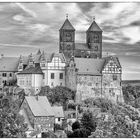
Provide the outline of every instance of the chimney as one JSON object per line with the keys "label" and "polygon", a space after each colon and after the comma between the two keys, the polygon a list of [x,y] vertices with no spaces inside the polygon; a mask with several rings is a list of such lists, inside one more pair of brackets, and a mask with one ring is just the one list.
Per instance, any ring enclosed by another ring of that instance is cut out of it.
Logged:
{"label": "chimney", "polygon": [[5,57],[4,56],[4,54],[1,54],[1,58]]}
{"label": "chimney", "polygon": [[38,101],[38,95],[39,94],[35,95],[36,100]]}

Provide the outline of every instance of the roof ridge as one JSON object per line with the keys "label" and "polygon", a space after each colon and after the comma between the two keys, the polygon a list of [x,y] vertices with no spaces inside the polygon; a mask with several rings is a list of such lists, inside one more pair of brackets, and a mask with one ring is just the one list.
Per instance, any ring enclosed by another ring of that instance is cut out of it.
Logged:
{"label": "roof ridge", "polygon": [[66,19],[63,24],[61,28],[59,29],[61,30],[65,30],[63,29],[68,30],[74,30],[75,31],[74,27],[73,26],[69,20],[67,19]]}
{"label": "roof ridge", "polygon": [[103,31],[101,29],[95,21],[94,20],[90,26],[87,31]]}

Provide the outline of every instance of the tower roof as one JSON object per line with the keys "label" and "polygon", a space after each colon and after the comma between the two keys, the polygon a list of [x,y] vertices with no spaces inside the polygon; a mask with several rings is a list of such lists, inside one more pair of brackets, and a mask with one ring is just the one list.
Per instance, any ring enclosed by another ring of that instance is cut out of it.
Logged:
{"label": "tower roof", "polygon": [[90,26],[87,31],[98,31],[102,32],[101,28],[99,27],[95,21],[94,20]]}
{"label": "tower roof", "polygon": [[64,23],[60,29],[61,30],[71,30],[75,31],[74,27],[72,25],[68,19],[66,19]]}
{"label": "tower roof", "polygon": [[37,52],[37,55],[40,55],[41,53],[40,48]]}

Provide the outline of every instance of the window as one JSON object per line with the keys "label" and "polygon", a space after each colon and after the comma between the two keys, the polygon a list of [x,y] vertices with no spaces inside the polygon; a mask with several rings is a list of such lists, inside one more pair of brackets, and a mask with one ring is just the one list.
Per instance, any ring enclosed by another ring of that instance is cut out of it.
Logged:
{"label": "window", "polygon": [[45,79],[45,73],[43,73],[43,79]]}
{"label": "window", "polygon": [[98,87],[98,85],[100,84],[96,83],[96,87]]}
{"label": "window", "polygon": [[63,73],[60,73],[60,79],[63,79]]}
{"label": "window", "polygon": [[94,51],[98,51],[98,46],[95,46]]}
{"label": "window", "polygon": [[4,80],[3,83],[5,86],[7,84],[6,80]]}
{"label": "window", "polygon": [[113,79],[114,81],[117,80],[117,75],[113,75]]}
{"label": "window", "polygon": [[51,79],[54,79],[54,73],[51,73]]}
{"label": "window", "polygon": [[12,77],[12,73],[10,73],[9,76]]}
{"label": "window", "polygon": [[93,39],[94,39],[94,43],[99,43],[99,36],[96,34],[94,34]]}
{"label": "window", "polygon": [[60,121],[60,118],[58,118],[58,121]]}
{"label": "window", "polygon": [[7,76],[7,73],[3,73],[2,76],[5,77]]}

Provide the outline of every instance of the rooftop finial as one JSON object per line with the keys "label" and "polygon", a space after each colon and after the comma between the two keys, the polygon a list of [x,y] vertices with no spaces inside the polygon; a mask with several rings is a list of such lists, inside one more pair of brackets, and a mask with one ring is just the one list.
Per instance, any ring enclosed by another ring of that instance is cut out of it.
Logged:
{"label": "rooftop finial", "polygon": [[66,19],[68,19],[68,14],[66,14]]}
{"label": "rooftop finial", "polygon": [[93,21],[95,21],[95,16],[93,16]]}

